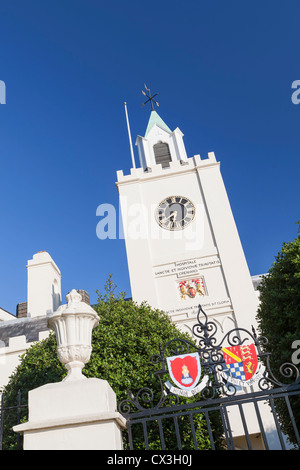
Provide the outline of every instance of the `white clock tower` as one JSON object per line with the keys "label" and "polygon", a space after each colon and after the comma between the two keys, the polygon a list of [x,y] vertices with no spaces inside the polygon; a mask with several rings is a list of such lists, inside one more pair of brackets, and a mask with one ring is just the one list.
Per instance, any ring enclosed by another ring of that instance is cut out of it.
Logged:
{"label": "white clock tower", "polygon": [[164,122],[153,107],[144,137],[139,135],[136,140],[141,168],[132,168],[129,175],[124,175],[122,170],[117,172],[117,186],[119,193],[133,301],[140,303],[145,300],[153,307],[165,311],[180,328],[189,332],[195,323],[199,303],[225,333],[237,325],[249,329],[254,325],[258,302],[220,171],[220,163],[216,161],[214,153],[209,153],[207,158],[201,158],[199,154],[188,159],[183,141],[183,135],[178,127],[173,132]]}

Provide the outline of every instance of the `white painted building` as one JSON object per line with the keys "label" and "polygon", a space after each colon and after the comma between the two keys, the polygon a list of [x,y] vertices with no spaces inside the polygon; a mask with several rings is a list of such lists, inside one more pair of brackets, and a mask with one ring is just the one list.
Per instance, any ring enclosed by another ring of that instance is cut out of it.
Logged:
{"label": "white painted building", "polygon": [[[256,315],[259,303],[258,286],[262,276],[251,277],[232,212],[220,170],[220,164],[212,151],[205,159],[198,155],[188,158],[183,141],[183,134],[178,127],[173,131],[166,125],[156,111],[152,110],[145,135],[137,137],[136,143],[141,168],[132,168],[129,175],[124,175],[122,170],[117,172],[117,186],[119,193],[133,301],[139,303],[146,301],[153,307],[165,311],[180,329],[191,334],[197,319],[198,305],[200,304],[208,316],[218,326],[219,342],[230,329],[238,327],[251,331],[252,326],[256,327]],[[254,449],[264,448],[253,404],[247,404],[244,409],[251,441]],[[232,407],[229,417],[237,448],[247,448],[242,423],[237,407]],[[267,405],[261,405],[260,410],[267,433],[270,448],[279,448],[274,421]]]}
{"label": "white painted building", "polygon": [[10,376],[20,361],[20,356],[35,342],[43,339],[48,336],[49,332],[47,325],[47,314],[58,308],[61,302],[61,273],[49,254],[45,251],[36,253],[27,265],[27,302],[17,305],[17,312],[16,316],[6,312],[2,315],[3,309],[0,310],[0,389],[7,384]]}
{"label": "white painted building", "polygon": [[[3,386],[7,384],[10,376],[20,362],[20,356],[35,342],[48,337],[49,331],[47,324],[47,316],[58,308],[61,304],[61,272],[51,257],[49,253],[44,251],[34,254],[32,259],[27,262],[27,301],[17,305],[17,309],[16,316],[0,308],[0,392]],[[82,295],[85,302],[89,303],[88,295],[85,291],[79,290]]]}
{"label": "white painted building", "polygon": [[14,316],[12,314],[5,310],[0,307],[0,322],[4,321],[8,321],[14,318]]}
{"label": "white painted building", "polygon": [[29,260],[27,265],[28,281],[27,316],[31,318],[40,316],[44,316],[56,310],[61,304],[61,272],[51,257],[47,252],[43,251],[34,255],[32,260]]}
{"label": "white painted building", "polygon": [[136,142],[138,148],[140,168],[132,168],[130,174],[125,176],[122,170],[117,172],[117,187],[119,191],[133,301],[140,303],[145,300],[154,308],[159,308],[167,312],[175,323],[185,330],[190,331],[195,321],[198,304],[219,323],[224,332],[238,325],[250,329],[255,323],[255,317],[258,306],[258,297],[253,285],[220,170],[220,165],[212,151],[205,159],[197,155],[188,159],[183,141],[183,135],[178,127],[172,132],[153,109],[144,137],[138,136]]}

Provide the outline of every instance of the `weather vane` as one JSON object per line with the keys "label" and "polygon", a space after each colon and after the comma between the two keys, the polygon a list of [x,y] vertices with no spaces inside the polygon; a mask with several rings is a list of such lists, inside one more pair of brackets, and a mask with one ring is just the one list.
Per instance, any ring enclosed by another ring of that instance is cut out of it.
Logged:
{"label": "weather vane", "polygon": [[146,91],[147,89],[147,94],[143,89],[142,91],[143,95],[147,96],[148,98],[148,100],[141,105],[144,106],[149,102],[151,102],[151,107],[153,111],[154,109],[154,104],[158,107],[159,107],[159,103],[153,99],[159,94],[157,93],[156,93],[152,96],[149,88],[147,88],[146,84],[144,84]]}

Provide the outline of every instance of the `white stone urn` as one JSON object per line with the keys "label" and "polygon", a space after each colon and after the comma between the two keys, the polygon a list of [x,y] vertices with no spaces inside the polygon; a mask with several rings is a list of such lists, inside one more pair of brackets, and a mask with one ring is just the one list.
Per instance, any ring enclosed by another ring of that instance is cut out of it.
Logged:
{"label": "white stone urn", "polygon": [[74,289],[65,297],[68,303],[60,306],[58,310],[48,316],[48,327],[55,331],[57,342],[57,351],[60,362],[64,364],[68,370],[68,374],[64,381],[87,379],[82,373],[83,366],[89,361],[92,349],[91,342],[92,330],[99,324],[99,317],[93,308],[82,300],[82,296]]}

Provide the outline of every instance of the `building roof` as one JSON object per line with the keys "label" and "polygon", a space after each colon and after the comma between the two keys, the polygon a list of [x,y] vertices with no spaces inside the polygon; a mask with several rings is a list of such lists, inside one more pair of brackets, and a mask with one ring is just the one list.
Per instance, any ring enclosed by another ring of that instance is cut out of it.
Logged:
{"label": "building roof", "polygon": [[1,321],[12,320],[16,318],[13,314],[12,314],[6,310],[0,307],[0,323]]}
{"label": "building roof", "polygon": [[16,320],[0,322],[0,340],[3,347],[9,347],[9,339],[18,336],[24,335],[26,338],[26,342],[33,342],[39,340],[39,332],[44,331],[48,331],[49,329],[47,326],[47,318],[45,315],[44,317],[26,318],[21,318]]}

